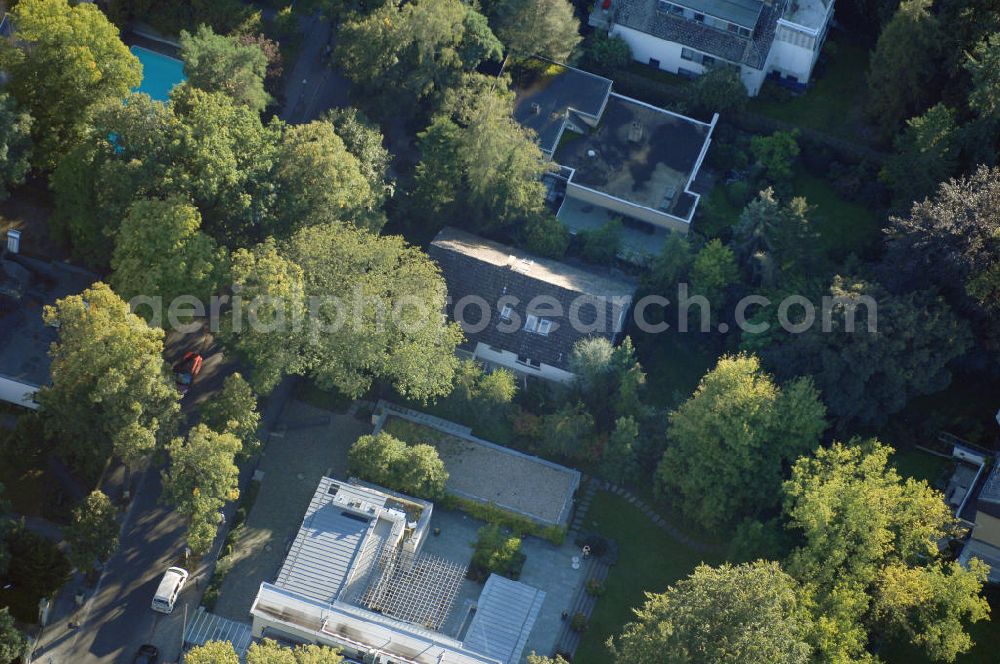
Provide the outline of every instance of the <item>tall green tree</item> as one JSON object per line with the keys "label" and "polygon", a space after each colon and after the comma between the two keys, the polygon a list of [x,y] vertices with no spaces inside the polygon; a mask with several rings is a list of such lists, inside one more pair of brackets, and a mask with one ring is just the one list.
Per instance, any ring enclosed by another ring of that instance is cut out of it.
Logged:
{"label": "tall green tree", "polygon": [[[741,80],[738,68],[725,66],[710,69],[684,87],[683,105],[686,112],[708,119],[715,113],[723,114],[727,116],[739,114],[745,109],[749,101],[746,87]],[[629,59],[626,64],[631,61],[631,53]]]}
{"label": "tall green tree", "polygon": [[9,514],[10,510],[10,505],[8,501],[3,498],[4,486],[0,482],[0,575],[5,574],[10,560],[10,553],[7,541],[7,534],[14,524]]}
{"label": "tall green tree", "polygon": [[240,659],[234,649],[233,645],[228,641],[208,641],[202,645],[191,648],[184,656],[184,660],[186,664],[240,664]]}
{"label": "tall green tree", "polygon": [[529,132],[512,118],[513,96],[501,91],[491,91],[462,102],[454,117],[438,116],[418,138],[421,160],[416,169],[412,194],[414,212],[429,223],[440,227],[448,218],[464,218],[466,225],[477,231],[493,230],[542,214],[544,206],[544,187],[539,178],[549,167]]}
{"label": "tall green tree", "polygon": [[972,78],[972,87],[968,99],[969,106],[984,120],[994,125],[1000,122],[1000,32],[988,36],[976,44],[973,50],[967,56],[965,68]]}
{"label": "tall green tree", "polygon": [[267,73],[268,60],[263,50],[256,43],[242,43],[239,37],[216,34],[208,25],[202,25],[192,34],[185,30],[180,33],[180,56],[184,63],[184,71],[190,84],[209,92],[221,92],[258,113],[263,111],[271,99],[264,86],[264,80]]}
{"label": "tall green tree", "polygon": [[126,300],[139,296],[161,297],[166,306],[178,296],[193,296],[207,305],[210,297],[217,291],[225,272],[226,253],[217,247],[212,239],[200,231],[201,219],[199,212],[189,201],[179,196],[172,196],[166,200],[152,199],[138,200],[131,206],[118,234],[111,262],[114,272],[111,278],[112,287]]}
{"label": "tall green tree", "polygon": [[929,106],[943,34],[939,21],[931,11],[931,0],[903,0],[893,17],[881,32],[870,62],[868,77],[868,98],[867,113],[879,129],[884,139],[890,139],[907,119],[922,113]]}
{"label": "tall green tree", "polygon": [[328,116],[334,127],[336,133],[343,141],[347,149],[356,159],[362,175],[368,183],[373,199],[370,210],[371,220],[356,225],[372,228],[381,228],[384,223],[383,205],[395,192],[395,182],[388,173],[392,160],[392,154],[383,146],[384,138],[378,126],[355,108],[344,108],[331,111]]}
{"label": "tall green tree", "polygon": [[716,238],[709,241],[699,250],[692,264],[689,277],[692,293],[707,298],[713,312],[718,312],[722,306],[727,288],[736,282],[740,276],[734,255],[732,250]]}
{"label": "tall green tree", "polygon": [[0,49],[0,66],[10,77],[7,89],[34,120],[31,130],[36,149],[36,165],[51,170],[61,158],[83,139],[88,126],[89,114],[96,104],[109,99],[120,100],[142,81],[142,68],[140,62],[119,39],[118,29],[91,3],[71,4],[66,0],[21,0],[11,11],[11,20],[17,31],[17,40]]}
{"label": "tall green tree", "polygon": [[274,175],[276,193],[275,212],[270,233],[286,238],[302,227],[341,222],[365,226],[367,221],[378,222],[368,228],[375,233],[379,231],[383,220],[379,214],[375,214],[376,198],[369,181],[361,171],[361,164],[348,150],[330,122],[316,121],[307,124],[288,126],[277,151]]}
{"label": "tall green tree", "polygon": [[332,294],[342,294],[338,303],[317,307],[302,346],[306,370],[322,387],[336,387],[349,396],[361,396],[377,377],[391,383],[401,394],[421,400],[450,393],[457,363],[454,352],[463,335],[458,325],[444,322],[440,314],[446,298],[445,285],[438,268],[425,253],[396,236],[379,236],[348,226],[329,225],[304,228],[291,239],[287,257],[303,269],[306,293],[322,304]]}
{"label": "tall green tree", "polygon": [[986,574],[985,566],[975,560],[966,571],[957,562],[946,562],[938,544],[956,525],[943,496],[922,481],[901,478],[888,464],[891,449],[871,440],[863,444],[846,445],[836,443],[796,462],[785,488],[785,509],[789,526],[802,542],[791,554],[787,567],[815,599],[814,611],[822,627],[815,639],[821,662],[866,661],[866,649],[874,634],[902,637],[922,649],[934,660],[950,661],[973,645],[965,627],[988,617],[989,607],[980,593]]}
{"label": "tall green tree", "polygon": [[303,322],[306,316],[306,295],[303,271],[299,266],[281,255],[274,240],[270,239],[250,249],[239,249],[232,254],[231,273],[234,305],[229,316],[223,317],[220,327],[220,337],[225,345],[248,361],[252,367],[250,382],[258,392],[267,393],[277,385],[283,375],[300,373],[304,370],[305,360],[302,348]]}
{"label": "tall green tree", "polygon": [[337,649],[315,644],[305,644],[292,647],[286,647],[271,639],[265,639],[252,644],[247,652],[246,664],[339,664],[344,660]]}
{"label": "tall green tree", "polygon": [[631,416],[624,416],[616,419],[614,428],[609,436],[601,464],[602,473],[613,481],[622,484],[630,483],[638,477],[640,470],[638,455],[640,430],[637,421]]}
{"label": "tall green tree", "polygon": [[21,631],[16,628],[14,620],[7,607],[1,607],[0,612],[0,664],[11,664],[16,661],[23,655],[27,645],[27,638]]}
{"label": "tall green tree", "polygon": [[779,504],[785,464],[814,448],[826,426],[826,410],[810,380],[800,379],[781,387],[761,368],[759,360],[753,356],[725,356],[702,379],[693,396],[670,415],[668,434],[669,444],[656,472],[656,488],[660,494],[675,497],[684,513],[704,527],[713,529],[738,522],[744,517],[756,515]]}
{"label": "tall green tree", "polygon": [[[485,20],[474,9],[458,0],[417,0],[400,5],[390,1],[369,14],[352,16],[341,24],[335,57],[345,73],[361,88],[388,101],[389,96],[405,95],[414,102],[425,99],[435,92],[450,87],[463,71],[472,71],[484,60],[500,58],[502,49],[501,44],[485,25]],[[401,105],[394,103],[392,108],[399,109]]]}
{"label": "tall green tree", "polygon": [[797,582],[774,562],[759,561],[748,564],[713,567],[702,564],[689,576],[660,594],[647,593],[644,605],[635,610],[636,620],[626,625],[621,635],[610,642],[618,664],[659,664],[664,661],[679,664],[743,664],[751,662],[767,662],[775,664],[807,664],[812,661],[812,648],[809,641],[813,625]]}
{"label": "tall green tree", "polygon": [[641,392],[645,383],[645,374],[637,358],[631,339],[627,337],[615,348],[607,338],[594,336],[581,339],[575,344],[568,360],[570,372],[576,375],[573,386],[576,397],[583,401],[599,428],[604,431],[610,430],[619,416],[638,416],[642,413]]}
{"label": "tall green tree", "polygon": [[976,172],[959,180],[942,183],[933,197],[914,206],[909,215],[890,218],[886,251],[879,274],[893,292],[906,292],[930,288],[938,289],[955,309],[972,322],[977,338],[995,354],[1000,353],[1000,226],[1000,169],[980,167]]}
{"label": "tall green tree", "polygon": [[9,195],[10,188],[23,183],[30,169],[33,150],[31,131],[33,119],[27,112],[20,110],[14,98],[5,92],[0,97],[0,201]]}
{"label": "tall green tree", "polygon": [[537,55],[560,62],[565,62],[581,39],[579,22],[574,13],[574,6],[567,0],[499,0],[491,12],[491,16],[497,35],[510,51],[520,56]]}
{"label": "tall green tree", "polygon": [[349,450],[349,461],[351,472],[368,481],[412,495],[433,500],[442,498],[445,494],[445,484],[449,475],[435,448],[427,444],[410,445],[382,430],[379,434],[360,437]]}
{"label": "tall green tree", "polygon": [[199,555],[205,553],[210,549],[219,520],[219,512],[226,502],[237,499],[239,495],[238,485],[239,469],[234,462],[242,447],[240,441],[233,433],[221,433],[213,431],[202,423],[189,431],[186,441],[177,437],[166,446],[170,459],[168,469],[163,472],[163,500],[174,507],[178,512],[189,520],[188,544],[194,553]]}
{"label": "tall green tree", "polygon": [[257,433],[261,417],[257,407],[257,398],[248,382],[238,372],[225,377],[222,390],[206,403],[202,409],[202,421],[213,430],[234,434],[241,442],[241,452],[245,455],[256,451],[260,445]]}
{"label": "tall green tree", "polygon": [[894,207],[905,209],[932,193],[940,183],[946,180],[954,174],[958,164],[959,134],[954,111],[940,103],[929,109],[922,115],[909,119],[904,130],[895,140],[895,154],[886,161],[879,177],[892,189]]}
{"label": "tall green tree", "polygon": [[779,130],[767,136],[760,135],[751,137],[750,149],[757,167],[767,182],[780,188],[786,188],[794,175],[793,167],[800,152],[800,148],[797,141],[797,130]]}
{"label": "tall green tree", "polygon": [[80,572],[90,572],[96,563],[108,560],[118,548],[119,538],[119,525],[116,518],[117,510],[106,495],[98,489],[92,492],[79,504],[73,510],[70,524],[65,530],[66,541],[70,544],[70,561]]}
{"label": "tall green tree", "polygon": [[972,339],[967,324],[959,319],[940,297],[926,292],[914,292],[898,296],[891,295],[876,283],[836,276],[829,292],[828,311],[803,333],[782,335],[774,345],[761,351],[765,361],[780,377],[811,376],[841,431],[856,426],[880,426],[891,415],[902,410],[912,397],[934,393],[947,387],[952,377],[947,364],[970,348]]}
{"label": "tall green tree", "polygon": [[38,398],[48,435],[58,441],[61,452],[85,473],[96,473],[112,454],[130,464],[145,456],[174,434],[179,415],[178,394],[162,357],[164,333],[129,311],[128,304],[103,283],[98,282],[81,294],[67,297],[44,309],[45,323],[59,327],[59,338],[50,348],[52,384],[39,390]]}
{"label": "tall green tree", "polygon": [[773,287],[784,284],[797,275],[805,274],[814,269],[819,258],[816,248],[819,238],[810,218],[811,209],[804,198],[794,198],[785,204],[780,203],[772,188],[767,188],[745,207],[734,230],[732,244],[737,260],[749,283],[766,287]]}

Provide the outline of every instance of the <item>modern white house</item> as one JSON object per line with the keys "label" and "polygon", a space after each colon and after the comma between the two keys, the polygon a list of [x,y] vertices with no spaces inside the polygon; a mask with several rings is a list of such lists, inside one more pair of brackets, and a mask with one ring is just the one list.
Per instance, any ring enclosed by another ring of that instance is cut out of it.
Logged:
{"label": "modern white house", "polygon": [[635,60],[666,71],[690,77],[698,76],[712,67],[728,65],[739,67],[741,79],[752,97],[757,95],[767,77],[778,79],[790,87],[803,87],[808,83],[828,32],[834,11],[835,0],[596,0],[589,19],[589,24],[629,43]]}
{"label": "modern white house", "polygon": [[614,344],[621,339],[627,314],[632,303],[637,284],[629,278],[599,272],[544,258],[449,227],[441,231],[427,250],[440,267],[448,288],[448,315],[462,326],[466,339],[463,349],[476,359],[488,365],[507,368],[519,374],[567,384],[575,378],[569,367],[569,360],[575,344],[586,337],[602,336]]}
{"label": "modern white house", "polygon": [[[274,583],[262,583],[250,610],[253,638],[273,638],[292,643],[313,643],[340,648],[346,660],[376,664],[519,664],[545,598],[544,591],[494,574],[489,577],[477,599],[456,607],[456,600],[465,577],[467,566],[422,552],[433,504],[375,487],[323,477],[318,486],[300,528]],[[440,631],[446,623],[462,625],[457,637]]]}

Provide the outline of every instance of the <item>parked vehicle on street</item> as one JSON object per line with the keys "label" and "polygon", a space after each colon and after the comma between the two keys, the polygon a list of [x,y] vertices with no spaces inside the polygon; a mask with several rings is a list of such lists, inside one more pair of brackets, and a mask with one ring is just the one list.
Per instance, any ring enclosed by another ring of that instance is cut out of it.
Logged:
{"label": "parked vehicle on street", "polygon": [[176,601],[190,574],[185,569],[177,567],[170,567],[165,573],[158,587],[151,604],[152,609],[159,612],[168,614],[173,611]]}
{"label": "parked vehicle on street", "polygon": [[138,650],[132,661],[132,664],[158,664],[159,660],[159,651],[155,646],[148,644],[143,644]]}
{"label": "parked vehicle on street", "polygon": [[173,367],[177,388],[182,394],[186,394],[202,369],[203,359],[201,355],[189,350]]}

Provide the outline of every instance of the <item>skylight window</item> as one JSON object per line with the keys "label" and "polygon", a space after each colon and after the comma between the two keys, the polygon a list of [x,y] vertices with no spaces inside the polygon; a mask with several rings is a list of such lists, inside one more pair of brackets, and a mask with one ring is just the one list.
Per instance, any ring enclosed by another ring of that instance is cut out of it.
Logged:
{"label": "skylight window", "polygon": [[539,321],[538,317],[533,315],[527,315],[525,323],[524,330],[530,332],[536,332],[538,327]]}
{"label": "skylight window", "polygon": [[500,315],[501,319],[506,322],[510,322],[512,315],[512,305],[508,304],[505,304],[502,309]]}
{"label": "skylight window", "polygon": [[548,336],[551,328],[551,321],[545,319],[541,319],[538,324],[537,333],[543,336]]}

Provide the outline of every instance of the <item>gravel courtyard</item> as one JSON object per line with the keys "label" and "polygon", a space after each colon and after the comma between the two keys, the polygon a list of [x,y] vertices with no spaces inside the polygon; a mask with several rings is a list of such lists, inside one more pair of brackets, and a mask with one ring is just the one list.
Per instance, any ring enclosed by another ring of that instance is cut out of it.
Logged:
{"label": "gravel courtyard", "polygon": [[[449,473],[447,488],[450,493],[482,502],[491,502],[506,509],[522,514],[542,523],[565,525],[571,510],[574,493],[579,483],[579,472],[457,432],[453,434],[407,418],[403,411],[387,415],[383,428],[389,433],[412,444],[427,443],[436,448]],[[425,421],[434,422],[437,418],[424,416]]]}

